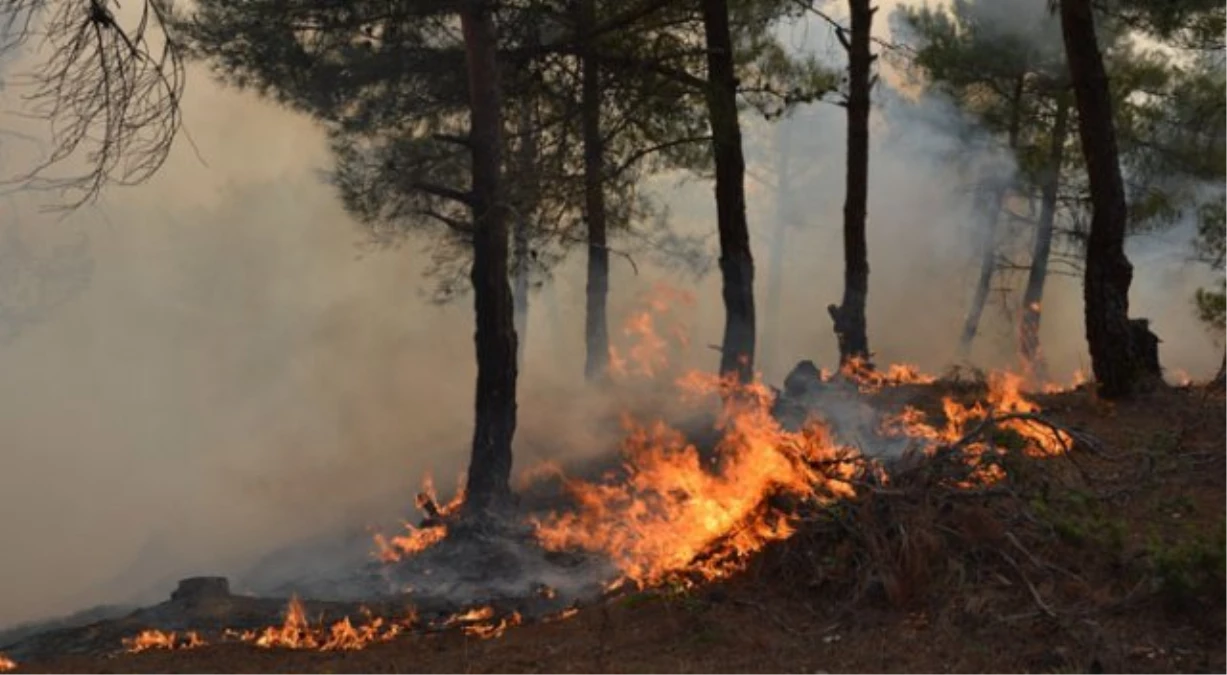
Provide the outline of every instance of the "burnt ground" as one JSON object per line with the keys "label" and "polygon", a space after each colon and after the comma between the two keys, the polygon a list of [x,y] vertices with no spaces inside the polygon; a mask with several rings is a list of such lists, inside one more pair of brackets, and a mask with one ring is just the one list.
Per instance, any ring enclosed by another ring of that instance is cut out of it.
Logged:
{"label": "burnt ground", "polygon": [[[1029,459],[1017,454],[1006,463],[1008,480],[987,490],[950,489],[957,466],[939,461],[902,473],[886,486],[865,486],[856,500],[806,516],[797,535],[760,553],[744,573],[722,584],[689,591],[673,589],[616,597],[586,607],[569,620],[516,626],[500,638],[484,640],[454,632],[409,635],[354,653],[295,652],[226,644],[185,651],[109,656],[66,656],[21,664],[17,672],[776,672],[1222,672],[1226,671],[1224,610],[1225,420],[1223,391],[1183,388],[1158,392],[1112,406],[1081,391],[1038,397],[1046,416],[1101,440],[1097,448],[1080,447],[1060,459]],[[880,396],[937,411],[942,393],[959,393],[959,386],[943,385],[892,388]]]}

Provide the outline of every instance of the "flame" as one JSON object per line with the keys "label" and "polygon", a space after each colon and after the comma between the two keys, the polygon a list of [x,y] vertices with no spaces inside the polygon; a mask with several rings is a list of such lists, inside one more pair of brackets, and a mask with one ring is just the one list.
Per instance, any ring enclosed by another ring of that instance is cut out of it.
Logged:
{"label": "flame", "polygon": [[497,622],[480,622],[465,626],[461,629],[464,634],[477,637],[481,639],[492,639],[501,637],[508,628],[522,624],[522,616],[517,612],[513,612],[509,615],[502,618]]}
{"label": "flame", "polygon": [[[947,423],[940,428],[930,424],[922,411],[908,405],[901,413],[886,418],[880,428],[885,435],[910,437],[922,442],[922,449],[930,455],[940,446],[958,443],[978,424],[990,418],[1014,415],[1034,415],[1040,412],[1040,406],[1022,394],[1023,376],[1013,373],[997,371],[989,374],[987,402],[964,405],[949,397],[942,399],[943,415]],[[1025,441],[1024,452],[1033,457],[1052,456],[1063,453],[1071,447],[1073,440],[1066,432],[1055,429],[1031,419],[1011,418],[997,421],[997,427],[1014,432]],[[973,477],[978,484],[990,484],[1004,477],[1002,469],[996,464],[987,461],[994,454],[1001,454],[1001,450],[982,441],[972,441],[964,444],[962,448],[971,465],[978,468]]]}
{"label": "flame", "polygon": [[660,376],[670,365],[671,347],[675,350],[683,350],[689,346],[689,337],[680,321],[672,320],[662,332],[657,323],[671,320],[675,307],[694,305],[694,297],[691,293],[660,283],[638,297],[639,308],[631,312],[622,327],[622,332],[630,341],[630,345],[622,350],[610,345],[610,374],[616,377],[640,376],[650,378]]}
{"label": "flame", "polygon": [[412,612],[404,622],[389,622],[380,617],[375,617],[365,608],[366,623],[356,627],[347,616],[328,627],[309,625],[301,600],[294,596],[289,601],[284,622],[281,626],[271,626],[259,631],[227,632],[230,636],[263,648],[277,648],[326,651],[359,650],[373,643],[390,641],[416,622],[416,614]]}
{"label": "flame", "polygon": [[717,425],[723,432],[714,467],[677,431],[660,420],[644,426],[624,415],[627,436],[623,445],[625,480],[596,482],[564,479],[564,485],[577,504],[577,510],[534,520],[536,536],[545,549],[577,548],[605,553],[618,567],[624,580],[643,586],[656,584],[683,571],[707,580],[723,577],[742,566],[749,554],[771,541],[788,537],[794,530],[787,516],[766,507],[766,499],[776,493],[815,499],[851,494],[851,488],[840,480],[852,476],[854,466],[838,461],[855,453],[832,442],[825,427],[813,422],[796,433],[783,430],[770,412],[772,392],[759,381],[744,385],[695,371],[677,380],[685,401],[725,393],[725,406]]}
{"label": "flame", "polygon": [[936,377],[922,373],[917,366],[910,364],[890,364],[885,371],[873,368],[870,364],[860,357],[853,357],[840,367],[840,374],[856,383],[863,393],[873,393],[887,386],[895,386],[907,384],[929,384],[936,381]]}
{"label": "flame", "polygon": [[377,557],[385,563],[396,562],[405,557],[415,555],[443,540],[449,532],[445,520],[456,513],[463,505],[465,497],[463,474],[454,497],[445,504],[439,504],[432,476],[428,473],[424,476],[422,490],[415,499],[418,509],[427,514],[428,518],[427,522],[419,526],[404,522],[405,534],[389,537],[379,534],[374,535]]}
{"label": "flame", "polygon": [[0,653],[0,672],[8,672],[16,669],[18,665],[17,662],[8,657],[2,653]]}
{"label": "flame", "polygon": [[201,647],[207,644],[196,631],[189,631],[180,636],[175,632],[167,632],[151,629],[143,631],[131,638],[124,638],[120,641],[129,653],[136,653],[153,649],[171,650],[180,649],[191,649]]}

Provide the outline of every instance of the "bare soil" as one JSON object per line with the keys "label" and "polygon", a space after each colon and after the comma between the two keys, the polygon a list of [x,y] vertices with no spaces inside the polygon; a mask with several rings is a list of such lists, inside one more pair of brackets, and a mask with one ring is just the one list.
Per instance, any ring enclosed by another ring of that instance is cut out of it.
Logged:
{"label": "bare soil", "polygon": [[[1068,457],[1011,462],[1011,479],[1003,488],[960,497],[933,487],[932,473],[917,475],[802,526],[796,538],[768,548],[735,580],[696,590],[663,590],[613,598],[564,621],[517,626],[498,639],[483,640],[453,632],[405,636],[355,653],[292,652],[225,643],[187,651],[62,658],[20,665],[18,672],[1123,672],[1224,672],[1227,668],[1224,610],[1225,420],[1223,391],[1184,388],[1161,391],[1111,406],[1081,391],[1040,397],[1046,416],[1101,439],[1100,450],[1076,449]],[[886,397],[906,397],[935,410],[947,384],[883,393]]]}

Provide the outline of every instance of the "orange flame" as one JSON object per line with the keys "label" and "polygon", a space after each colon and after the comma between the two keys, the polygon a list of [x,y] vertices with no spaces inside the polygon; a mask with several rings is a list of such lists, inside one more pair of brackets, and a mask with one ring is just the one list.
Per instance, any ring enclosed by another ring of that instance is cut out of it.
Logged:
{"label": "orange flame", "polygon": [[0,672],[8,672],[16,669],[18,665],[17,662],[8,657],[2,653],[0,653]]}
{"label": "orange flame", "polygon": [[381,534],[375,534],[374,539],[377,549],[376,555],[382,562],[395,562],[405,557],[415,555],[443,540],[447,536],[448,529],[444,519],[454,514],[463,506],[465,497],[463,475],[454,498],[445,504],[439,505],[431,474],[426,474],[423,479],[423,487],[416,499],[416,506],[430,517],[430,523],[420,526],[415,526],[409,523],[403,523],[406,533],[388,538]]}
{"label": "orange flame", "polygon": [[360,626],[353,625],[348,616],[326,628],[322,625],[314,627],[308,622],[302,603],[295,595],[289,602],[286,612],[286,618],[281,626],[271,626],[259,631],[229,632],[231,636],[263,648],[283,648],[287,649],[333,651],[362,649],[372,643],[389,641],[401,633],[407,625],[412,625],[417,619],[413,612],[404,623],[388,622],[364,609],[366,623]]}
{"label": "orange flame", "polygon": [[691,293],[660,283],[639,297],[640,308],[632,312],[623,325],[622,332],[630,341],[630,346],[623,351],[614,346],[610,346],[610,374],[616,377],[627,377],[633,375],[651,378],[661,375],[670,364],[671,347],[677,351],[689,346],[689,338],[680,321],[674,321],[662,332],[657,323],[671,318],[671,314],[678,305],[692,305],[695,299]]}
{"label": "orange flame", "polygon": [[770,541],[787,537],[794,531],[787,517],[765,507],[765,498],[778,493],[809,499],[852,493],[840,480],[851,476],[854,467],[838,461],[855,453],[831,442],[825,428],[815,423],[796,433],[783,430],[770,412],[772,392],[758,381],[744,386],[696,371],[677,381],[686,399],[731,392],[718,424],[724,435],[716,449],[717,466],[711,467],[681,434],[661,421],[646,426],[624,417],[628,435],[623,445],[626,481],[593,483],[567,479],[564,484],[577,503],[576,512],[553,514],[534,523],[538,540],[547,549],[577,548],[602,552],[613,560],[626,580],[643,586],[658,583],[683,570],[705,579],[719,578],[739,568],[750,554]]}
{"label": "orange flame", "polygon": [[859,357],[853,357],[840,367],[840,373],[845,377],[855,382],[864,393],[873,393],[887,386],[895,386],[907,384],[929,384],[936,381],[935,377],[922,373],[917,366],[910,364],[890,364],[885,371],[872,368],[865,360]]}
{"label": "orange flame", "polygon": [[152,629],[141,632],[133,638],[124,638],[120,641],[129,653],[137,653],[148,650],[156,649],[169,650],[198,648],[208,644],[194,631],[189,631],[180,636],[173,632],[167,632]]}

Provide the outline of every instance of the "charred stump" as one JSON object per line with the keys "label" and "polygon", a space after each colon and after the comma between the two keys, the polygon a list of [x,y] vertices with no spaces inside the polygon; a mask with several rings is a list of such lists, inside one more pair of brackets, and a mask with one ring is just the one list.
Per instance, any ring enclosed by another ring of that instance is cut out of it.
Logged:
{"label": "charred stump", "polygon": [[1149,320],[1144,318],[1130,320],[1129,324],[1132,344],[1140,370],[1139,379],[1144,379],[1153,382],[1162,380],[1162,370],[1159,358],[1159,344],[1163,341],[1149,329]]}

